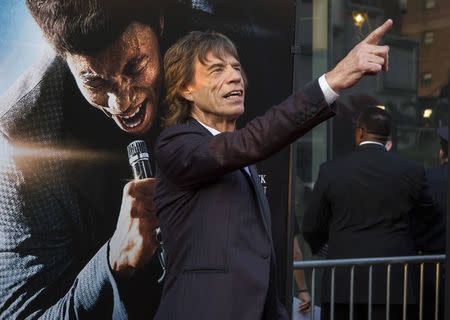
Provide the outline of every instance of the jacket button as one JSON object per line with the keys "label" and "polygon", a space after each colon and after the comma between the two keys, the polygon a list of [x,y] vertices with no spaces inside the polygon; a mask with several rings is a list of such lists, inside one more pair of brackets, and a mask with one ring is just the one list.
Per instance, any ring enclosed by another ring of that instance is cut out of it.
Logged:
{"label": "jacket button", "polygon": [[260,253],[260,257],[265,260],[269,259],[270,255],[271,254],[266,254],[262,253],[261,255]]}

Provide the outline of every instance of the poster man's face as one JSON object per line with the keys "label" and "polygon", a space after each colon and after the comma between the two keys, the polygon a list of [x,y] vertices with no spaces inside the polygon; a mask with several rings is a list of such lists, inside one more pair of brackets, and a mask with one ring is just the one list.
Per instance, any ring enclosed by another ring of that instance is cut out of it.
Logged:
{"label": "poster man's face", "polygon": [[225,119],[237,119],[244,111],[244,103],[245,89],[243,76],[240,63],[233,56],[228,54],[221,58],[209,53],[206,57],[206,63],[202,64],[197,58],[194,67],[194,79],[192,84],[188,85],[185,97],[193,103],[194,113],[201,113],[208,118]]}
{"label": "poster man's face", "polygon": [[149,26],[138,23],[131,23],[121,36],[109,47],[99,53],[92,56],[81,54],[66,54],[65,58],[81,92],[88,102],[95,107],[101,109],[112,118],[121,129],[129,133],[139,135],[144,133],[150,128],[155,116],[158,104],[161,84],[161,58],[157,36]]}

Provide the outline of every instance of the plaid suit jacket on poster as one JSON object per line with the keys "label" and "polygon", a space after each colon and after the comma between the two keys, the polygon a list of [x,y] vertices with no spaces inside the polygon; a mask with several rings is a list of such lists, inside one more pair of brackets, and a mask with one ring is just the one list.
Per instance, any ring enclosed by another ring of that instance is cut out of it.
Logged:
{"label": "plaid suit jacket on poster", "polygon": [[[6,93],[0,100],[0,319],[84,319],[124,319],[141,313],[147,318],[151,317],[159,301],[159,288],[155,281],[149,284],[145,310],[134,311],[124,296],[128,284],[120,285],[112,275],[108,262],[108,239],[113,233],[119,212],[122,190],[125,180],[119,178],[129,176],[124,143],[118,139],[120,130],[100,112],[89,106],[76,88],[67,66],[61,58],[50,52],[22,76]],[[111,148],[117,141],[125,159],[118,158]],[[148,271],[145,280],[160,272]],[[111,150],[97,154],[86,150]],[[151,292],[152,284],[156,292]]]}

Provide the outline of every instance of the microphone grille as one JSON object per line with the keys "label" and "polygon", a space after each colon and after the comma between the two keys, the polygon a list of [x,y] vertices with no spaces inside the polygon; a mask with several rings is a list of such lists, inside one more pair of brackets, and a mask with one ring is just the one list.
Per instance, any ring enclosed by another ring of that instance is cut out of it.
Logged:
{"label": "microphone grille", "polygon": [[129,144],[127,148],[128,156],[129,159],[133,158],[142,154],[146,154],[148,157],[148,153],[146,143],[142,140],[135,140]]}

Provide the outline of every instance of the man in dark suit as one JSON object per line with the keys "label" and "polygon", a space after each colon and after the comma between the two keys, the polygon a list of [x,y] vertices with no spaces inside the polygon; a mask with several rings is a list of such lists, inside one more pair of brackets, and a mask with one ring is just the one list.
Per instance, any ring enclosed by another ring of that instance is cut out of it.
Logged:
{"label": "man in dark suit", "polygon": [[[447,199],[448,185],[448,126],[437,128],[437,133],[439,137],[440,144],[439,157],[441,163],[439,167],[429,169],[426,171],[431,191],[437,202],[438,211],[438,217],[434,223],[424,230],[418,242],[418,249],[424,254],[446,254]],[[436,276],[434,264],[425,265],[424,284],[424,314],[425,318],[433,318],[435,313],[435,302]],[[440,274],[439,297],[439,319],[444,319],[445,295],[445,266],[442,266]]]}
{"label": "man in dark suit", "polygon": [[[322,164],[314,188],[311,201],[305,215],[303,225],[304,236],[314,252],[318,251],[324,243],[328,243],[328,259],[398,256],[414,255],[416,251],[411,231],[410,221],[411,213],[419,215],[422,221],[433,214],[434,203],[428,189],[424,168],[418,164],[401,158],[385,149],[385,145],[391,135],[391,118],[388,112],[376,107],[368,107],[357,117],[355,133],[356,150],[344,157]],[[347,319],[349,315],[350,283],[350,270],[337,268],[335,278],[335,319]],[[368,275],[367,268],[357,268],[355,272],[354,303],[354,319],[365,319],[367,315],[368,289]],[[373,278],[373,319],[385,319],[386,287],[386,273],[384,268],[375,268]],[[391,319],[397,319],[401,316],[402,290],[403,276],[401,267],[392,266],[391,282]],[[330,308],[330,270],[324,273],[322,285],[323,319],[328,319]],[[416,302],[414,277],[409,277],[408,301],[412,304]],[[408,319],[416,315],[409,313]]]}
{"label": "man in dark suit", "polygon": [[214,32],[193,32],[178,41],[165,55],[164,66],[167,91],[166,99],[169,110],[166,119],[167,128],[162,132],[155,147],[155,152],[158,168],[155,201],[167,252],[168,273],[156,319],[160,320],[181,319],[243,319],[287,319],[287,315],[277,298],[274,257],[269,206],[258,178],[254,163],[267,158],[334,114],[330,105],[336,97],[336,92],[352,86],[366,73],[376,73],[386,66],[388,48],[376,44],[393,23],[389,20],[348,54],[334,69],[270,110],[264,115],[251,121],[242,129],[236,131],[236,120],[244,112],[245,78],[234,44],[225,36]]}
{"label": "man in dark suit", "polygon": [[[68,319],[151,318],[156,311],[162,287],[156,282],[161,273],[157,259],[151,259],[157,247],[153,231],[158,226],[152,200],[155,179],[125,182],[131,177],[125,150],[128,143],[137,135],[148,139],[155,119],[162,77],[159,43],[162,26],[161,6],[158,1],[49,0],[45,1],[28,0],[27,4],[35,20],[54,49],[15,83],[0,100],[0,319]],[[104,111],[113,121],[98,110]]]}
{"label": "man in dark suit", "polygon": [[420,248],[424,253],[431,254],[445,254],[446,244],[446,224],[447,202],[448,178],[448,126],[443,127],[438,127],[437,132],[439,137],[440,145],[439,155],[441,166],[427,170],[427,176],[431,191],[437,201],[439,217],[435,224],[428,229],[423,240]]}

